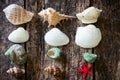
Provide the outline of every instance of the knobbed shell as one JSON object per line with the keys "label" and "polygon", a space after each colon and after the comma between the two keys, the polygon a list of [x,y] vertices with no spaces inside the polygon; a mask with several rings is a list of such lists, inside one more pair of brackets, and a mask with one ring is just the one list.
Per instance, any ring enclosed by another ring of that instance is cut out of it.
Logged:
{"label": "knobbed shell", "polygon": [[58,66],[52,65],[53,66],[49,66],[44,69],[46,72],[52,75],[56,76],[60,76],[63,72]]}
{"label": "knobbed shell", "polygon": [[57,28],[53,28],[45,34],[44,39],[46,42],[47,43],[52,46],[60,46],[67,45],[69,43],[69,39],[68,36]]}
{"label": "knobbed shell", "polygon": [[23,43],[27,41],[28,41],[29,37],[29,35],[28,30],[27,32],[24,28],[20,27],[18,28],[11,33],[10,34],[8,37],[9,40],[15,43]]}
{"label": "knobbed shell", "polygon": [[31,12],[24,9],[20,6],[16,4],[12,4],[10,5],[4,9],[3,10],[4,14],[5,12],[6,17],[8,20],[10,22],[15,25],[18,25],[29,22],[29,20],[30,22],[33,17],[35,15]]}
{"label": "knobbed shell", "polygon": [[93,25],[88,25],[84,27],[79,27],[77,30],[75,38],[75,43],[81,47],[86,48],[93,48],[97,46],[101,40],[101,32],[99,28],[97,28]]}
{"label": "knobbed shell", "polygon": [[48,21],[49,24],[48,27],[53,26],[57,26],[55,25],[60,24],[60,21],[66,19],[66,20],[75,18],[77,18],[73,16],[69,16],[67,15],[61,14],[54,9],[52,8],[46,8],[48,9],[44,9],[37,14],[42,17],[44,21],[42,22]]}
{"label": "knobbed shell", "polygon": [[19,44],[15,44],[13,45],[5,52],[5,56],[6,56],[12,61],[16,64],[19,65],[21,65],[25,63],[27,58],[27,55],[24,48],[20,45]]}
{"label": "knobbed shell", "polygon": [[88,62],[90,63],[94,63],[97,57],[97,55],[92,53],[87,52],[83,54],[83,58]]}
{"label": "knobbed shell", "polygon": [[87,23],[85,24],[93,23],[97,22],[98,17],[99,17],[101,12],[103,11],[94,7],[90,7],[88,8],[81,13],[76,14],[77,18],[83,22],[81,23]]}
{"label": "knobbed shell", "polygon": [[25,69],[21,69],[17,67],[12,67],[14,68],[9,68],[7,71],[8,74],[11,75],[18,77],[23,76],[21,75],[25,74]]}
{"label": "knobbed shell", "polygon": [[61,53],[61,49],[57,48],[52,48],[48,51],[47,55],[51,58],[56,58],[54,59],[60,58]]}

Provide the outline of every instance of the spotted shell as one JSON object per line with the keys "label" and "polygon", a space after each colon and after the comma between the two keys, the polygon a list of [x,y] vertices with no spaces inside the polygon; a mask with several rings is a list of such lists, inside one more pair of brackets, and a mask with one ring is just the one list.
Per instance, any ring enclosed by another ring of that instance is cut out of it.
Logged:
{"label": "spotted shell", "polygon": [[30,22],[34,15],[32,12],[26,10],[20,6],[16,4],[12,4],[10,5],[4,9],[3,10],[4,14],[5,12],[6,17],[8,20],[10,22],[15,25],[18,25],[29,22],[29,20]]}
{"label": "spotted shell", "polygon": [[24,48],[20,45],[19,44],[15,44],[13,45],[5,52],[5,56],[6,56],[12,61],[16,64],[19,65],[21,65],[25,63],[27,58],[27,55]]}
{"label": "spotted shell", "polygon": [[48,9],[44,9],[37,14],[42,17],[44,21],[42,22],[48,21],[48,25],[49,23],[48,27],[53,26],[57,26],[55,25],[60,24],[60,21],[66,19],[66,20],[75,18],[77,18],[73,16],[69,16],[67,15],[61,14],[54,9],[52,8],[46,8]]}
{"label": "spotted shell", "polygon": [[52,75],[56,76],[60,76],[63,72],[60,68],[54,65],[50,66],[49,66],[44,69],[46,72]]}
{"label": "spotted shell", "polygon": [[88,23],[93,23],[97,22],[97,20],[100,15],[102,11],[102,10],[99,9],[94,7],[90,7],[86,9],[82,12],[80,13],[78,13],[76,14],[77,18],[83,22],[81,23],[90,24]]}

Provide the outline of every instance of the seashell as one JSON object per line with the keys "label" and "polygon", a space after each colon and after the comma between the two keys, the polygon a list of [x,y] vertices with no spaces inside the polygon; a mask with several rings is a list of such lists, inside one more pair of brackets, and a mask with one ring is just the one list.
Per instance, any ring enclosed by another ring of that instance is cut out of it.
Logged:
{"label": "seashell", "polygon": [[42,17],[44,21],[42,22],[48,21],[48,25],[49,23],[48,27],[53,26],[57,26],[55,25],[60,24],[61,19],[62,20],[66,20],[75,18],[77,17],[71,16],[67,16],[69,15],[60,14],[59,12],[55,12],[57,11],[52,8],[46,8],[48,9],[44,9],[37,14]]}
{"label": "seashell", "polygon": [[54,65],[53,66],[49,66],[44,69],[46,72],[52,75],[56,76],[60,76],[63,72],[60,68]]}
{"label": "seashell", "polygon": [[11,68],[8,70],[7,71],[8,74],[11,75],[18,77],[23,75],[24,73],[25,75],[25,71],[26,70],[22,69],[16,67],[12,67],[14,68]]}
{"label": "seashell", "polygon": [[27,31],[23,28],[21,27],[15,30],[11,33],[10,34],[8,37],[9,40],[15,43],[23,43],[27,41],[28,41],[29,37],[29,35],[28,31]]}
{"label": "seashell", "polygon": [[93,25],[88,25],[85,27],[79,27],[77,30],[75,38],[75,43],[79,46],[85,48],[94,48],[95,47],[100,43],[101,39],[101,32],[99,28],[97,28]]}
{"label": "seashell", "polygon": [[46,42],[47,43],[52,46],[60,46],[67,45],[69,43],[69,39],[68,36],[61,31],[57,28],[53,28],[45,34],[44,39]]}
{"label": "seashell", "polygon": [[13,45],[5,52],[5,56],[6,56],[12,61],[16,64],[19,65],[21,65],[25,63],[27,59],[27,55],[24,48],[20,45],[19,44],[15,44]]}
{"label": "seashell", "polygon": [[97,55],[96,54],[92,54],[92,53],[87,52],[85,53],[84,53],[83,57],[86,61],[90,63],[94,63],[97,57]]}
{"label": "seashell", "polygon": [[61,51],[61,49],[57,48],[52,48],[48,51],[47,55],[51,58],[57,58],[55,59],[60,58],[61,53],[60,55]]}
{"label": "seashell", "polygon": [[16,4],[12,4],[10,5],[4,9],[3,10],[4,14],[5,12],[6,17],[8,20],[10,22],[15,25],[18,25],[29,22],[29,20],[30,22],[34,15],[32,12],[26,10],[20,6]]}
{"label": "seashell", "polygon": [[88,8],[81,13],[76,14],[77,18],[83,22],[81,23],[87,23],[85,24],[93,23],[97,22],[98,17],[99,17],[101,12],[103,11],[99,9],[94,7],[90,7]]}

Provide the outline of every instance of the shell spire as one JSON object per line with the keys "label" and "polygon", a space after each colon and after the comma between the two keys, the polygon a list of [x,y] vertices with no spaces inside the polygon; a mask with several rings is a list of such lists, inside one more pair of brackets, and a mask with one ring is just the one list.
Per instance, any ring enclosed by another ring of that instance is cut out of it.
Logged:
{"label": "shell spire", "polygon": [[62,14],[58,13],[60,12],[55,12],[57,11],[52,8],[48,8],[44,10],[43,10],[38,13],[38,15],[42,17],[44,21],[42,22],[47,21],[48,21],[48,25],[49,23],[48,27],[53,26],[51,25],[56,26],[58,23],[59,25],[61,20],[66,20],[76,18],[75,16],[70,16]]}

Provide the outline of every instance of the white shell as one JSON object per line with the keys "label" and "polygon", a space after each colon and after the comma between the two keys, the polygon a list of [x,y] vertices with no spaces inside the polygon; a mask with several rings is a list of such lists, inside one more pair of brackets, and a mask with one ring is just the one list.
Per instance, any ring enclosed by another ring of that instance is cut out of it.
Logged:
{"label": "white shell", "polygon": [[81,13],[76,14],[77,18],[83,22],[81,23],[87,23],[85,24],[93,23],[97,22],[97,20],[99,16],[102,11],[102,10],[99,9],[94,7],[90,7],[88,8]]}
{"label": "white shell", "polygon": [[10,34],[8,37],[9,40],[15,43],[23,43],[27,41],[28,41],[29,37],[29,35],[28,31],[27,31],[23,28],[21,27],[15,30],[11,33]]}
{"label": "white shell", "polygon": [[75,43],[79,46],[85,48],[93,48],[97,46],[101,40],[101,32],[99,28],[97,28],[93,25],[89,25],[85,27],[79,27],[77,30],[75,38]]}
{"label": "white shell", "polygon": [[18,25],[29,22],[30,20],[31,22],[32,17],[33,19],[34,13],[31,12],[26,10],[20,6],[16,4],[12,4],[10,5],[4,9],[3,10],[4,14],[5,12],[6,17],[8,20],[10,22],[15,25]]}
{"label": "white shell", "polygon": [[54,28],[52,29],[45,34],[44,38],[46,42],[47,43],[52,46],[61,46],[65,45],[69,43],[69,39],[68,36],[61,31],[57,28]]}

